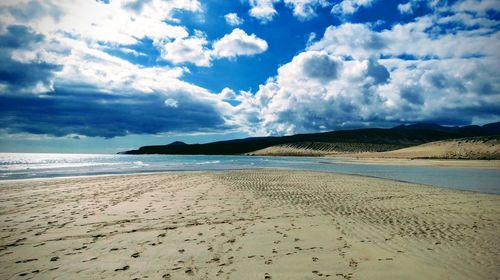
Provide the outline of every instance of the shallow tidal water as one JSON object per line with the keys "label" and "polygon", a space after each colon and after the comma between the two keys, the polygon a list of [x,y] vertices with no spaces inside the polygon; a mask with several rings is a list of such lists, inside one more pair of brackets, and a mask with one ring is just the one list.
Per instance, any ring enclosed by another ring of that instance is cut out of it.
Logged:
{"label": "shallow tidal water", "polygon": [[311,157],[274,157],[242,156],[168,155],[121,155],[99,154],[53,154],[31,153],[0,153],[0,180],[59,177],[93,175],[173,171],[199,171],[268,168],[310,170],[363,175],[456,189],[479,192],[500,194],[500,170],[496,169],[480,168],[422,166],[404,166],[345,162],[344,160],[337,158]]}

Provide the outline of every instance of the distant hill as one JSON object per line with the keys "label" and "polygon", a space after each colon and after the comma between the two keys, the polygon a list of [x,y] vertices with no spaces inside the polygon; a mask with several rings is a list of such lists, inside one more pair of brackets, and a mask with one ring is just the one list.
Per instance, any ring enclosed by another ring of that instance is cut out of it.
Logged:
{"label": "distant hill", "polygon": [[181,141],[175,141],[173,142],[164,146],[169,147],[176,147],[189,145]]}
{"label": "distant hill", "polygon": [[[348,143],[351,147],[360,147],[361,151],[367,151],[364,147],[369,147],[374,151],[385,151],[398,149],[435,141],[458,138],[499,135],[500,133],[500,122],[479,126],[474,125],[459,127],[449,127],[432,124],[423,124],[403,125],[388,129],[378,128],[343,130],[319,133],[299,134],[290,136],[272,137],[256,137],[215,142],[203,144],[174,144],[175,142],[167,145],[147,146],[142,147],[136,150],[121,152],[124,154],[191,154],[220,155],[250,154],[255,151],[278,145],[298,145],[305,143],[313,144],[320,147],[334,143],[343,143],[346,147]],[[352,152],[358,151],[355,148]]]}

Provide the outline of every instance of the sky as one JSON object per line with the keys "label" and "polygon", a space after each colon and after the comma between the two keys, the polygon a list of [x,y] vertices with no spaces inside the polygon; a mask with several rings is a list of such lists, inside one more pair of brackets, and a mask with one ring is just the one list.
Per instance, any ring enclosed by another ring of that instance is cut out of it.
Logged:
{"label": "sky", "polygon": [[77,0],[2,0],[0,4],[0,152],[41,152],[114,153],[146,145],[165,144],[178,140],[188,143],[199,143],[254,136],[279,135],[369,127],[386,127],[421,122],[455,125],[483,124],[500,120],[500,2],[496,0],[335,0],[129,0],[107,1]]}

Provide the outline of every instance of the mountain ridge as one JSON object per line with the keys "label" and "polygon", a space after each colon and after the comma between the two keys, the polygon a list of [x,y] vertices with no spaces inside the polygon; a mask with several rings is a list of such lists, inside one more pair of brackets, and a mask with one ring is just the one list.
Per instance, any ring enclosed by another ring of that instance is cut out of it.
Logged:
{"label": "mountain ridge", "polygon": [[253,137],[220,141],[202,144],[173,144],[181,141],[177,141],[166,145],[161,145],[143,146],[136,150],[131,150],[120,153],[122,154],[173,154],[196,155],[226,155],[249,154],[253,151],[259,150],[277,145],[306,142],[319,143],[364,143],[373,145],[375,149],[383,149],[379,147],[393,147],[389,149],[403,148],[435,141],[467,137],[490,136],[500,134],[500,122],[496,122],[480,126],[474,125],[448,127],[429,123],[420,123],[396,126],[392,128],[366,128],[314,133],[308,133],[285,136]]}

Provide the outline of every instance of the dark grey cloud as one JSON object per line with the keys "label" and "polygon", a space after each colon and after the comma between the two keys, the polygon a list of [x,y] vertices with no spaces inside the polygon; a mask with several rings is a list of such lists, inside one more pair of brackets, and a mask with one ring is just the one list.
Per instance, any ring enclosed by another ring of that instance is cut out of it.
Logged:
{"label": "dark grey cloud", "polygon": [[384,66],[373,60],[369,60],[367,71],[367,75],[373,78],[376,85],[377,84],[382,84],[387,83],[390,77],[390,73],[389,72]]}
{"label": "dark grey cloud", "polygon": [[44,40],[44,36],[32,31],[29,27],[22,25],[11,25],[6,28],[6,33],[0,35],[0,46],[5,52],[9,52],[15,49],[28,47],[31,44],[40,42]]}
{"label": "dark grey cloud", "polygon": [[32,45],[44,41],[44,36],[33,31],[28,27],[21,25],[9,25],[5,34],[0,34],[0,62],[0,82],[7,85],[7,93],[12,93],[20,91],[27,88],[33,87],[39,83],[46,85],[50,85],[54,73],[62,69],[61,65],[54,64],[41,61],[22,62],[12,59],[12,51],[17,50],[30,49]]}
{"label": "dark grey cloud", "polygon": [[58,21],[62,17],[63,13],[61,9],[56,5],[50,2],[51,1],[44,1],[43,5],[40,1],[33,0],[23,3],[18,3],[16,6],[8,7],[8,11],[12,16],[18,20],[23,21],[28,21],[50,15],[54,20]]}
{"label": "dark grey cloud", "polygon": [[421,88],[417,87],[407,87],[402,89],[401,89],[400,93],[401,97],[407,101],[412,104],[418,105],[422,105],[423,104],[425,99],[424,98],[422,94],[423,93]]}
{"label": "dark grey cloud", "polygon": [[333,59],[325,53],[312,53],[309,57],[305,58],[303,65],[303,72],[309,77],[318,79],[325,82],[332,80],[337,79],[339,70],[341,66],[339,62]]}
{"label": "dark grey cloud", "polygon": [[56,89],[53,93],[46,95],[0,95],[0,126],[9,133],[20,133],[45,134],[59,137],[71,134],[77,134],[93,137],[97,136],[109,138],[131,134],[154,134],[162,132],[208,132],[219,131],[229,128],[220,114],[214,106],[199,100],[183,98],[176,108],[169,107],[164,105],[165,97],[159,94],[135,95],[126,96],[120,95],[113,95],[97,92],[75,93],[71,91],[60,90]]}
{"label": "dark grey cloud", "polygon": [[133,1],[124,2],[126,3],[122,4],[124,8],[140,13],[145,5],[150,3],[152,1],[150,0],[131,0]]}
{"label": "dark grey cloud", "polygon": [[[455,78],[449,76],[451,75],[446,75],[443,73],[437,72],[436,72],[429,74],[427,77],[429,81],[432,85],[438,89],[445,89],[450,88],[459,91],[463,92],[467,90],[466,89],[463,83],[463,79],[460,79],[462,80]],[[466,77],[470,79],[468,80],[474,80],[469,77]]]}
{"label": "dark grey cloud", "polygon": [[384,38],[377,33],[371,33],[368,37],[364,42],[364,45],[365,49],[374,50],[381,50],[387,47],[388,43]]}

